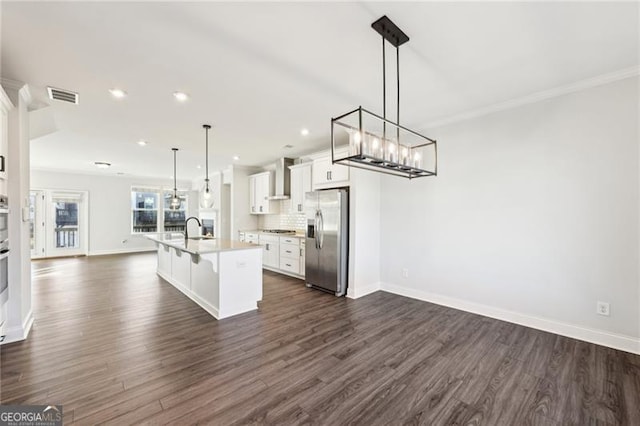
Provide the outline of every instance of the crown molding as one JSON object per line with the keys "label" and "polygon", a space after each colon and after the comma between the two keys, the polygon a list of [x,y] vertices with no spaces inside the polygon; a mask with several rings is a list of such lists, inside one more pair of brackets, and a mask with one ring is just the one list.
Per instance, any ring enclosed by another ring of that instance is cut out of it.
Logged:
{"label": "crown molding", "polygon": [[17,91],[19,95],[25,102],[28,108],[31,104],[33,100],[29,87],[26,83],[16,80],[4,78],[0,78],[0,85],[4,88],[12,89]]}
{"label": "crown molding", "polygon": [[0,110],[4,113],[8,113],[12,108],[13,110],[14,106],[10,99],[2,87],[0,85]]}
{"label": "crown molding", "polygon": [[19,90],[24,86],[25,86],[25,83],[20,81],[6,78],[0,78],[0,83],[3,87],[11,89],[18,91]]}
{"label": "crown molding", "polygon": [[538,102],[595,87],[611,83],[640,75],[640,66],[634,66],[562,86],[501,102],[487,106],[431,121],[427,126],[420,129],[430,129],[447,125],[479,117],[497,112],[514,108],[521,106]]}

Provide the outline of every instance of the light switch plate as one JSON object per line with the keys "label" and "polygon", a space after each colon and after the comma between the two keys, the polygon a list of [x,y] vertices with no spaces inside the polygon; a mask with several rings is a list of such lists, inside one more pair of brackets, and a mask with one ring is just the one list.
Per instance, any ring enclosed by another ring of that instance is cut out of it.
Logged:
{"label": "light switch plate", "polygon": [[22,215],[22,221],[25,222],[29,222],[30,220],[30,211],[29,207],[22,207],[21,211]]}

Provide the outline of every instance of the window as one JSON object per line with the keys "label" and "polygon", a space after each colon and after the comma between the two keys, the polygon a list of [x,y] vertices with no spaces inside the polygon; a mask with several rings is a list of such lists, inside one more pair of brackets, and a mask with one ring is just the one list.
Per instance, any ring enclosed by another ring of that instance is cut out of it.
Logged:
{"label": "window", "polygon": [[[160,188],[131,188],[132,234],[178,231],[184,231],[184,223],[187,216],[187,212],[188,196],[186,191],[178,191],[179,196],[183,199],[179,210],[169,210],[169,201],[173,191],[167,191]],[[160,202],[162,196],[163,202]]]}

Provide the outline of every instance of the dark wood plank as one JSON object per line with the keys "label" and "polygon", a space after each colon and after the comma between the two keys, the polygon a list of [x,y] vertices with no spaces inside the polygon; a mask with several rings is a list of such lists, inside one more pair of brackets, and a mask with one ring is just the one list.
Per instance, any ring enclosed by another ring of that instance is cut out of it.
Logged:
{"label": "dark wood plank", "polygon": [[306,288],[301,281],[269,272],[264,272],[264,296],[258,310],[218,322],[155,274],[155,253],[37,261],[33,263],[35,324],[29,340],[0,347],[0,402],[5,403],[63,403],[66,424],[309,424],[540,425],[640,425],[640,357],[536,330],[378,291],[358,300],[339,298]]}

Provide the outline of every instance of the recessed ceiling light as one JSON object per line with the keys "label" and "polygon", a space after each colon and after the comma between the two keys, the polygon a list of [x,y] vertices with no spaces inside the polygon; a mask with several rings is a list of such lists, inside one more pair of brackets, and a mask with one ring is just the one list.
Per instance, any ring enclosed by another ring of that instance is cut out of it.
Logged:
{"label": "recessed ceiling light", "polygon": [[105,168],[105,169],[111,166],[111,163],[105,162],[94,162],[94,165],[99,168]]}
{"label": "recessed ceiling light", "polygon": [[201,165],[197,165],[196,167],[197,169],[201,169],[203,167]]}
{"label": "recessed ceiling light", "polygon": [[146,146],[147,144],[148,143],[144,140],[140,140],[136,143],[141,146]]}
{"label": "recessed ceiling light", "polygon": [[234,161],[238,161],[240,158],[239,156],[235,155],[232,157]]}
{"label": "recessed ceiling light", "polygon": [[301,129],[301,132],[300,132],[302,136],[306,136],[309,135],[309,130],[306,128]]}
{"label": "recessed ceiling light", "polygon": [[118,98],[116,99],[121,99],[127,96],[127,92],[124,91],[124,90],[116,88],[111,88],[113,89],[109,89],[109,91],[113,97]]}
{"label": "recessed ceiling light", "polygon": [[174,92],[173,94],[176,99],[177,100],[181,102],[185,102],[188,98],[189,97],[186,93],[177,91],[179,92]]}

